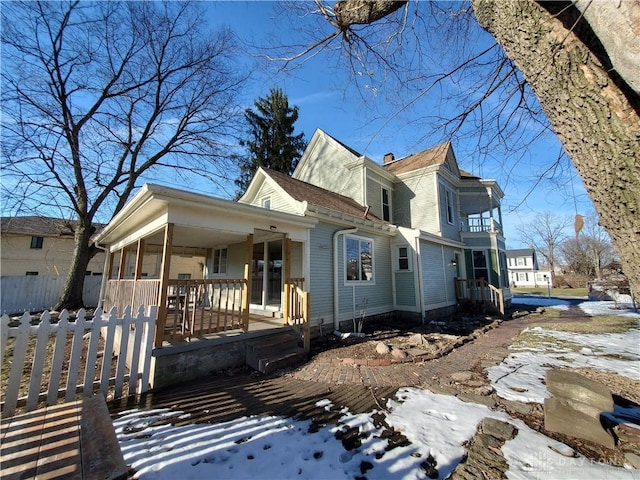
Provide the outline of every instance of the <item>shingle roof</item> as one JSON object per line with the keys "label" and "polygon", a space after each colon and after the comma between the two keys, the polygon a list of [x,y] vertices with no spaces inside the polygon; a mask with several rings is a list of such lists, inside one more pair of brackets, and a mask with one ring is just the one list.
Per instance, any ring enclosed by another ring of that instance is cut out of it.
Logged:
{"label": "shingle roof", "polygon": [[532,249],[513,249],[511,250],[507,250],[506,253],[507,257],[512,258],[526,256],[532,256],[536,250]]}
{"label": "shingle roof", "polygon": [[381,219],[369,212],[367,208],[350,198],[330,191],[303,181],[293,178],[283,173],[268,169],[264,169],[265,173],[271,177],[275,182],[293,198],[297,201],[306,201],[310,204],[353,216],[384,223]]}
{"label": "shingle roof", "polygon": [[[77,222],[53,217],[33,216],[19,216],[15,217],[1,217],[0,224],[0,232],[5,233],[44,236],[64,236],[73,237],[75,227]],[[96,233],[102,229],[105,225],[93,223],[96,228]]]}
{"label": "shingle roof", "polygon": [[430,166],[443,164],[446,159],[446,155],[450,145],[450,142],[446,142],[423,151],[394,161],[383,165],[384,168],[391,173],[398,174],[409,172]]}

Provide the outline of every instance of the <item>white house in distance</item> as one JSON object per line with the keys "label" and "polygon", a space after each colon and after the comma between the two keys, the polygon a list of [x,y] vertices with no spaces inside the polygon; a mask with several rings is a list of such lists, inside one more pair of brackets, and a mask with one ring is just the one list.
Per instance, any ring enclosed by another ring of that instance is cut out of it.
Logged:
{"label": "white house in distance", "polygon": [[510,285],[514,287],[547,287],[550,283],[552,279],[549,271],[545,270],[540,270],[537,259],[535,249],[530,248],[528,249],[519,249],[507,250],[507,265]]}
{"label": "white house in distance", "polygon": [[[96,242],[109,250],[103,291],[104,307],[146,304],[159,304],[156,348],[167,346],[183,340],[238,328],[246,333],[303,321],[310,335],[352,329],[352,320],[360,316],[390,315],[410,317],[423,322],[453,313],[462,302],[492,303],[500,310],[511,300],[505,243],[501,226],[500,202],[504,194],[495,180],[483,180],[459,168],[450,142],[398,160],[389,153],[381,164],[355,151],[319,129],[315,133],[292,176],[261,168],[238,203],[158,185],[145,185],[101,233]],[[206,252],[202,278],[178,279],[169,276],[173,255],[182,248],[196,248]],[[117,275],[115,265],[144,265],[145,249],[162,252],[158,278],[142,277],[140,269]]]}

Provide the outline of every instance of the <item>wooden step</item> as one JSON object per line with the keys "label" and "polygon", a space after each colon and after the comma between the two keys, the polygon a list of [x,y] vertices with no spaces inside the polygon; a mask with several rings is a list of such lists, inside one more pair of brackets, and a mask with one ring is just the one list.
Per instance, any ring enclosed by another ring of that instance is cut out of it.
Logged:
{"label": "wooden step", "polygon": [[296,347],[295,349],[279,354],[275,354],[269,357],[260,359],[258,363],[258,371],[265,373],[271,373],[277,370],[300,363],[306,358],[306,353],[302,347]]}
{"label": "wooden step", "polygon": [[254,340],[247,343],[246,358],[246,364],[254,369],[264,373],[269,373],[277,369],[297,363],[305,357],[304,349],[299,346],[297,337],[292,332],[287,331]]}

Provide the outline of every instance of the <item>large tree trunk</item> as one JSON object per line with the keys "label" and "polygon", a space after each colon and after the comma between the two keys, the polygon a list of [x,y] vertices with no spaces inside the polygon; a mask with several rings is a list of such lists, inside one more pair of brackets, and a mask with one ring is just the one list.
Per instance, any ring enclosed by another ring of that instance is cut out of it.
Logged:
{"label": "large tree trunk", "polygon": [[69,273],[65,281],[62,293],[54,309],[58,310],[62,308],[67,308],[76,309],[84,307],[83,296],[83,291],[85,275],[89,261],[95,254],[94,249],[91,245],[90,241],[95,229],[88,220],[79,219],[76,227],[74,240],[75,242],[74,253],[71,261]]}
{"label": "large tree trunk", "polygon": [[[621,258],[624,271],[636,294],[640,293],[640,116],[640,100],[637,93],[614,71],[604,48],[590,26],[580,18],[578,10],[568,2],[552,2],[541,5],[531,1],[473,0],[473,6],[479,23],[494,36],[521,71],[535,92],[554,129],[581,177],[599,215],[601,224],[608,232]],[[597,8],[598,1],[590,6]]]}

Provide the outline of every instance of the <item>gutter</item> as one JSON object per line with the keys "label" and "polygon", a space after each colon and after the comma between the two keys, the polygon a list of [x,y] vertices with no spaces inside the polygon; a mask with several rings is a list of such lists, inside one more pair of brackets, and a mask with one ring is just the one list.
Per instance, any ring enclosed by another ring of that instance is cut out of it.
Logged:
{"label": "gutter", "polygon": [[349,229],[339,230],[333,233],[333,275],[334,279],[333,292],[333,314],[334,332],[339,330],[339,280],[338,267],[339,263],[338,254],[338,236],[347,234],[355,233],[359,230],[356,228],[351,228]]}

